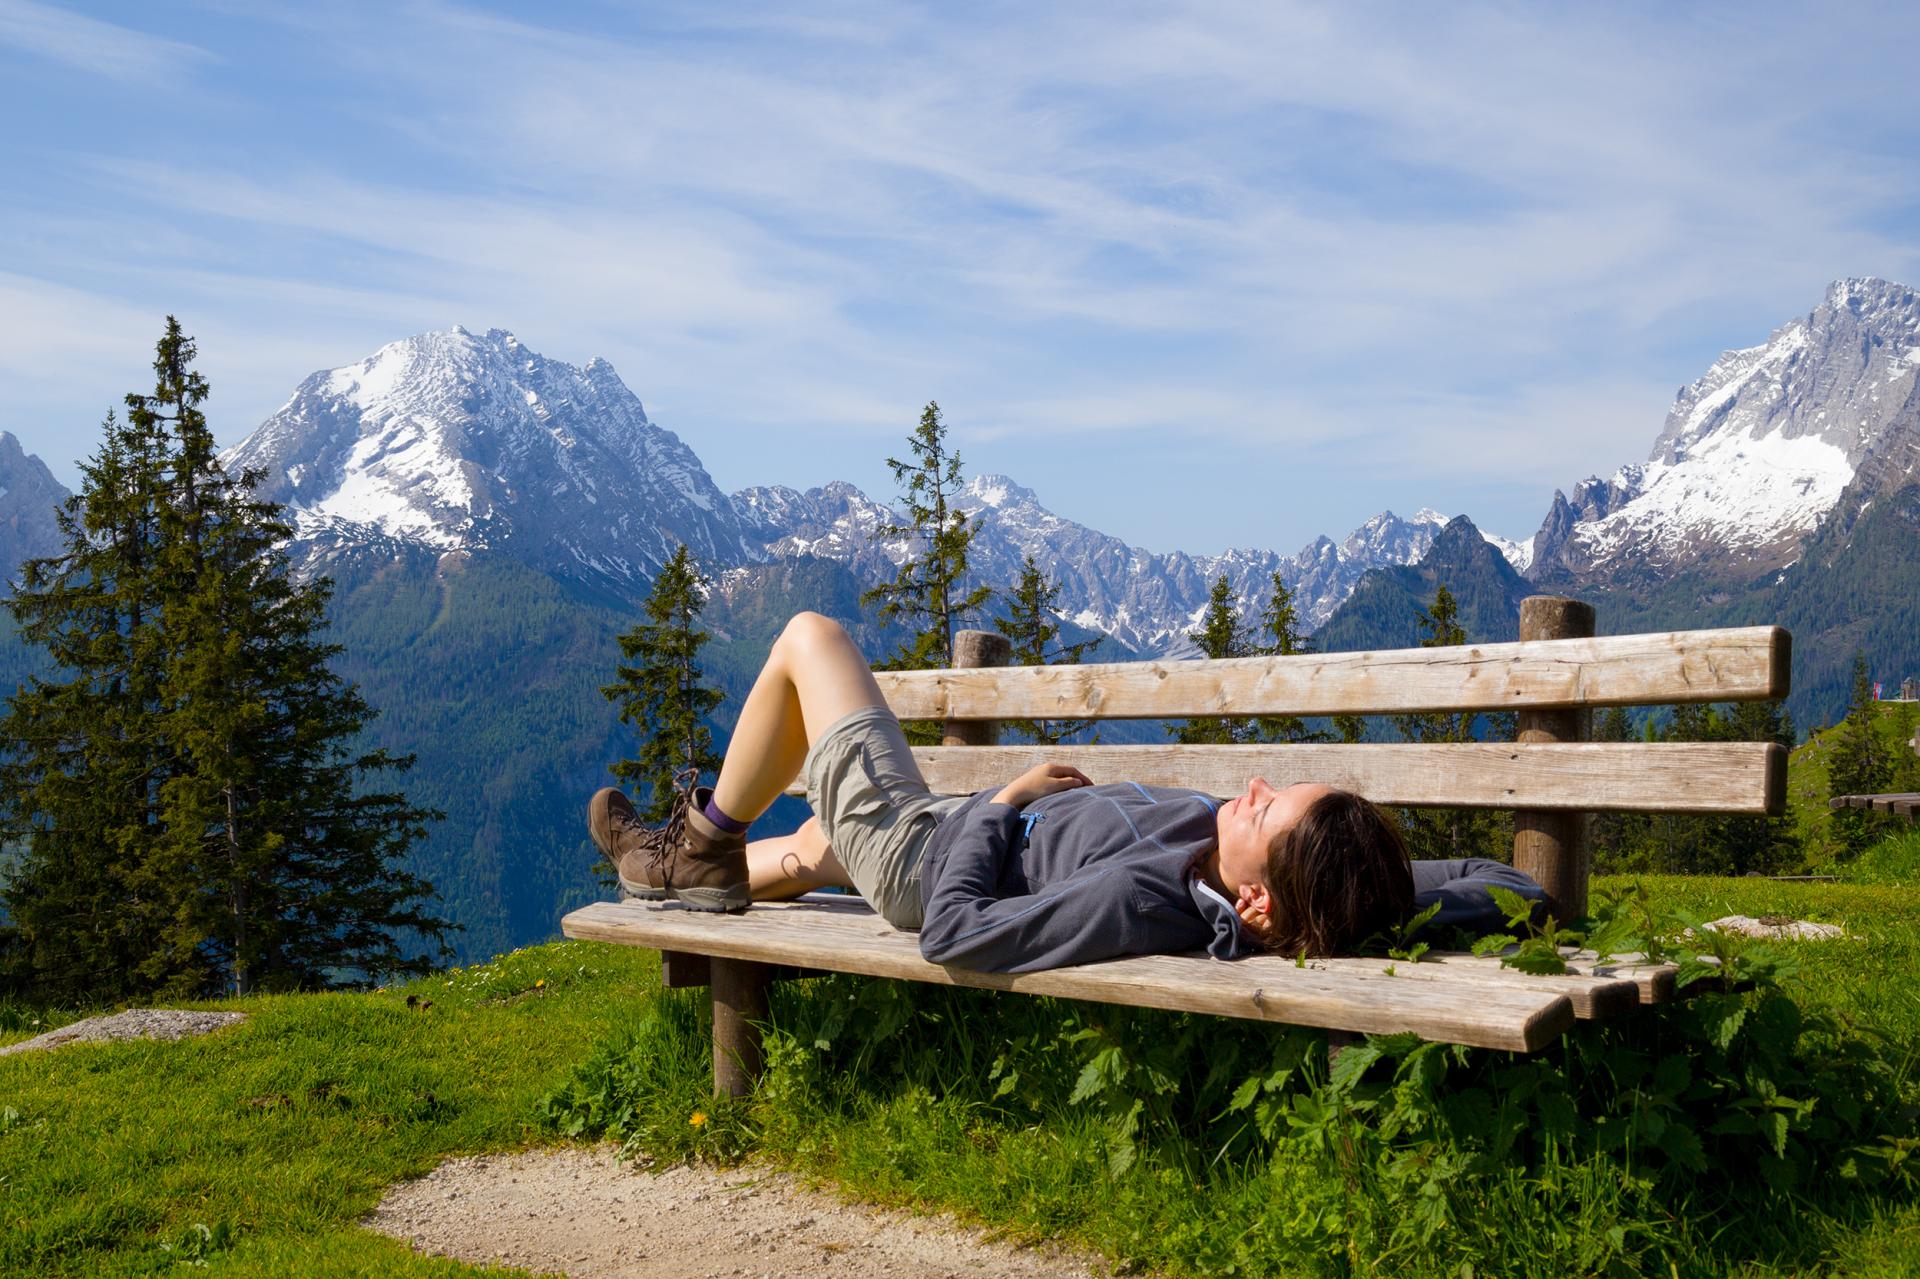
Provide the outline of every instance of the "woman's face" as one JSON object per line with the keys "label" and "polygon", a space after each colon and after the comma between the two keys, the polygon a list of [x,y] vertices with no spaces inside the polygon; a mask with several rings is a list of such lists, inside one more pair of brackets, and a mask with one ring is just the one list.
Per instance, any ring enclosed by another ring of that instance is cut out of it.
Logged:
{"label": "woman's face", "polygon": [[1219,849],[1218,865],[1223,882],[1230,891],[1237,892],[1246,886],[1264,887],[1267,855],[1274,839],[1291,827],[1314,802],[1332,789],[1325,785],[1301,783],[1277,790],[1260,777],[1249,780],[1245,793],[1221,805],[1216,815]]}

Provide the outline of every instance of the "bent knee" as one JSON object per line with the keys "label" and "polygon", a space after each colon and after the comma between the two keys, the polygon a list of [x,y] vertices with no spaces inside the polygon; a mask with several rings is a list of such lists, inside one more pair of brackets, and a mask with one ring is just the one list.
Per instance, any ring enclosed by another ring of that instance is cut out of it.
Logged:
{"label": "bent knee", "polygon": [[824,643],[851,643],[850,639],[841,624],[832,618],[816,612],[804,611],[794,615],[789,621],[783,631],[779,642],[790,647],[797,646],[812,646]]}

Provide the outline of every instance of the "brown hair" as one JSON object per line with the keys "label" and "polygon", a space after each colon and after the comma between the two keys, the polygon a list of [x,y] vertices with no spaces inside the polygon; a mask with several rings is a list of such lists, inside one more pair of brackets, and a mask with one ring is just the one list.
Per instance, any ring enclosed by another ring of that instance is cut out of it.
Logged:
{"label": "brown hair", "polygon": [[1413,912],[1414,891],[1407,850],[1396,820],[1373,803],[1353,793],[1333,790],[1313,801],[1294,824],[1275,837],[1267,853],[1267,882],[1273,896],[1272,931],[1267,944],[1284,955],[1323,957],[1349,950],[1404,923]]}

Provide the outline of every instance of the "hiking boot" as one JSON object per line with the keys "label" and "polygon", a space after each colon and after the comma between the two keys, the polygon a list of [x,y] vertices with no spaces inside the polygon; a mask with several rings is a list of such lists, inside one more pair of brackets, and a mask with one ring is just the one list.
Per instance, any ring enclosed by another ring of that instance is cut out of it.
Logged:
{"label": "hiking boot", "polygon": [[621,899],[664,900],[668,896],[652,861],[642,852],[651,833],[629,799],[618,788],[602,788],[590,800],[588,812],[589,832],[596,846],[618,876]]}
{"label": "hiking boot", "polygon": [[589,825],[597,846],[615,864],[623,897],[647,900],[676,899],[691,909],[715,912],[740,912],[751,904],[743,833],[727,833],[714,826],[702,812],[711,796],[711,788],[699,787],[680,792],[664,826],[645,828],[626,796],[610,788],[597,793],[589,807]]}

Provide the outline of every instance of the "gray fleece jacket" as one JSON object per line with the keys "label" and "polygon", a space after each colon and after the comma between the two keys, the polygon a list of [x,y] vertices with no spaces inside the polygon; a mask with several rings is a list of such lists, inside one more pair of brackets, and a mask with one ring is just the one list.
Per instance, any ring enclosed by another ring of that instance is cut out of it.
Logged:
{"label": "gray fleece jacket", "polygon": [[[1080,788],[1037,799],[1021,810],[991,801],[997,790],[979,793],[938,824],[923,857],[921,881],[925,918],[920,935],[921,952],[929,961],[982,971],[1029,972],[1133,954],[1204,952],[1223,960],[1258,951],[1227,900],[1202,882],[1194,864],[1215,846],[1217,800],[1190,790],[1115,783]],[[1484,889],[1492,881],[1536,899],[1543,894],[1530,878],[1496,862],[1467,859],[1448,862],[1414,862],[1416,910],[1441,899],[1443,908],[1432,926],[1484,930],[1501,922]]]}

